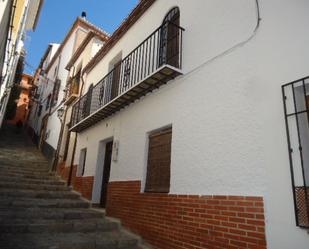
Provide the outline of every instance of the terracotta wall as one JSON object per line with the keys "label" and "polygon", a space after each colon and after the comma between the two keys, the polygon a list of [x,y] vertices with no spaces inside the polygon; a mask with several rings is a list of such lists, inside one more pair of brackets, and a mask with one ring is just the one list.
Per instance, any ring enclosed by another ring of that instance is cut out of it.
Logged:
{"label": "terracotta wall", "polygon": [[107,215],[121,219],[124,226],[141,235],[145,240],[161,249],[208,249],[212,248],[221,249],[253,248],[266,249],[263,197],[229,196],[206,196],[184,195],[176,195],[145,193],[140,193],[141,185],[141,181],[126,181],[124,182],[109,182],[107,208]]}
{"label": "terracotta wall", "polygon": [[[75,165],[73,166],[72,175],[72,183],[71,181],[74,190],[80,192],[85,199],[91,200],[92,198],[92,193],[94,178],[93,176],[85,176],[78,177],[76,176],[76,172],[77,166]],[[70,167],[65,167],[65,163],[63,162],[59,164],[57,168],[57,172],[64,180],[68,181],[69,177]]]}

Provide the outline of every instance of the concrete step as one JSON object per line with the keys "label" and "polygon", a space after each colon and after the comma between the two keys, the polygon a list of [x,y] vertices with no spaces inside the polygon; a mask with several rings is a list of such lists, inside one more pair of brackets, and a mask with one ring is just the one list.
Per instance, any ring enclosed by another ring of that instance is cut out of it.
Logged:
{"label": "concrete step", "polygon": [[9,208],[10,210],[14,210],[14,208],[18,208],[22,207],[27,208],[32,208],[36,207],[43,208],[88,208],[91,206],[90,203],[84,200],[78,199],[74,200],[60,199],[46,199],[24,198],[6,198],[4,199],[0,199],[0,209],[3,208]]}
{"label": "concrete step", "polygon": [[19,183],[38,184],[56,185],[64,185],[67,183],[64,181],[62,181],[55,178],[53,179],[35,179],[12,176],[0,176],[0,182],[4,182]]}
{"label": "concrete step", "polygon": [[114,231],[112,232],[90,233],[67,233],[59,234],[43,233],[38,236],[33,236],[33,234],[21,234],[17,233],[11,234],[0,234],[0,248],[9,249],[137,249],[139,241],[135,238],[121,231]]}
{"label": "concrete step", "polygon": [[4,170],[8,169],[19,170],[36,171],[41,172],[48,172],[49,170],[49,169],[46,165],[36,166],[30,165],[32,166],[26,165],[12,165],[0,163],[0,170]]}
{"label": "concrete step", "polygon": [[38,219],[42,219],[49,220],[47,219],[56,220],[79,220],[81,221],[85,219],[100,219],[105,217],[105,210],[100,210],[84,208],[76,208],[72,209],[60,208],[27,208],[21,207],[19,208],[14,208],[14,210],[8,209],[0,209],[0,224],[5,223],[14,219],[22,219],[30,221]]}
{"label": "concrete step", "polygon": [[81,194],[77,192],[67,191],[57,191],[37,190],[33,190],[13,189],[6,189],[0,188],[0,197],[1,199],[8,198],[29,198],[50,199],[76,199],[81,197]]}
{"label": "concrete step", "polygon": [[48,233],[57,233],[80,232],[84,233],[99,232],[114,231],[119,229],[120,224],[111,221],[107,219],[102,219],[72,220],[50,220],[38,220],[40,219],[30,221],[22,219],[15,219],[5,222],[1,222],[0,227],[0,233]]}
{"label": "concrete step", "polygon": [[43,172],[34,170],[18,169],[10,169],[2,168],[4,169],[0,169],[1,176],[2,175],[6,175],[8,173],[12,173],[24,175],[36,175],[40,176],[45,175],[53,176],[56,174],[53,172],[45,171]]}
{"label": "concrete step", "polygon": [[58,191],[64,191],[71,190],[71,187],[68,187],[64,185],[58,185],[40,184],[22,183],[21,182],[17,183],[13,182],[0,182],[0,189],[15,189],[34,190],[39,190]]}
{"label": "concrete step", "polygon": [[40,160],[36,159],[35,160],[31,160],[31,158],[29,158],[29,155],[23,155],[27,158],[28,158],[27,160],[19,158],[21,157],[20,155],[18,159],[13,158],[7,159],[9,158],[4,158],[0,156],[0,165],[18,166],[22,166],[37,167],[46,166],[48,165],[48,161],[44,160]]}
{"label": "concrete step", "polygon": [[6,172],[4,175],[1,171],[1,175],[11,177],[16,177],[34,179],[42,179],[40,180],[47,179],[60,179],[59,177],[54,174],[49,175],[41,174],[28,174],[17,172]]}

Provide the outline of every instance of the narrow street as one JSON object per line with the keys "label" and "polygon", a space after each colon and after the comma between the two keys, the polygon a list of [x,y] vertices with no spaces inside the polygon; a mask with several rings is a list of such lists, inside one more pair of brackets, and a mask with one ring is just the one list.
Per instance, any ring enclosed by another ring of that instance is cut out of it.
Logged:
{"label": "narrow street", "polygon": [[95,248],[126,249],[137,249],[138,239],[122,230],[119,223],[106,218],[102,210],[95,210],[90,208],[90,203],[81,198],[79,193],[75,192],[56,176],[48,170],[48,163],[32,143],[26,135],[21,132],[17,132],[16,127],[12,126],[3,128],[0,134],[0,234],[0,249],[15,249],[19,248],[28,249],[48,249],[91,249]]}

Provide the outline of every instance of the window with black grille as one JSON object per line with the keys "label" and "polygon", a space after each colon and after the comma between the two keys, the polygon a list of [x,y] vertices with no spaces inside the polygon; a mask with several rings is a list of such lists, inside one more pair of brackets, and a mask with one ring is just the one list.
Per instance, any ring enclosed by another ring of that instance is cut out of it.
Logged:
{"label": "window with black grille", "polygon": [[149,192],[168,193],[170,188],[170,175],[171,153],[172,131],[172,127],[151,133],[149,136],[148,160],[147,167],[147,175],[146,179],[145,192]]}
{"label": "window with black grille", "polygon": [[309,77],[307,77],[302,79],[291,82],[282,86],[282,90],[286,125],[287,138],[289,157],[291,176],[292,189],[295,211],[296,225],[300,227],[309,228],[309,100]]}
{"label": "window with black grille", "polygon": [[58,101],[60,88],[61,82],[58,78],[55,82],[54,88],[53,91],[53,96],[51,104],[52,107],[56,105]]}

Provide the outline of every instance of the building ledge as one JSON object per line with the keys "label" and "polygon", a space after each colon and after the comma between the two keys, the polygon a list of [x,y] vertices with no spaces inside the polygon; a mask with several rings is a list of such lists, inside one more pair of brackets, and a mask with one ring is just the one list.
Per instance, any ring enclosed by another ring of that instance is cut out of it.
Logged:
{"label": "building ledge", "polygon": [[182,75],[182,71],[172,66],[168,65],[163,65],[161,67],[148,77],[132,87],[122,94],[118,96],[110,102],[103,106],[99,109],[93,113],[70,128],[70,131],[76,132],[80,132],[92,126],[102,120],[112,115],[118,111],[129,105],[143,96],[171,80],[180,75]]}

